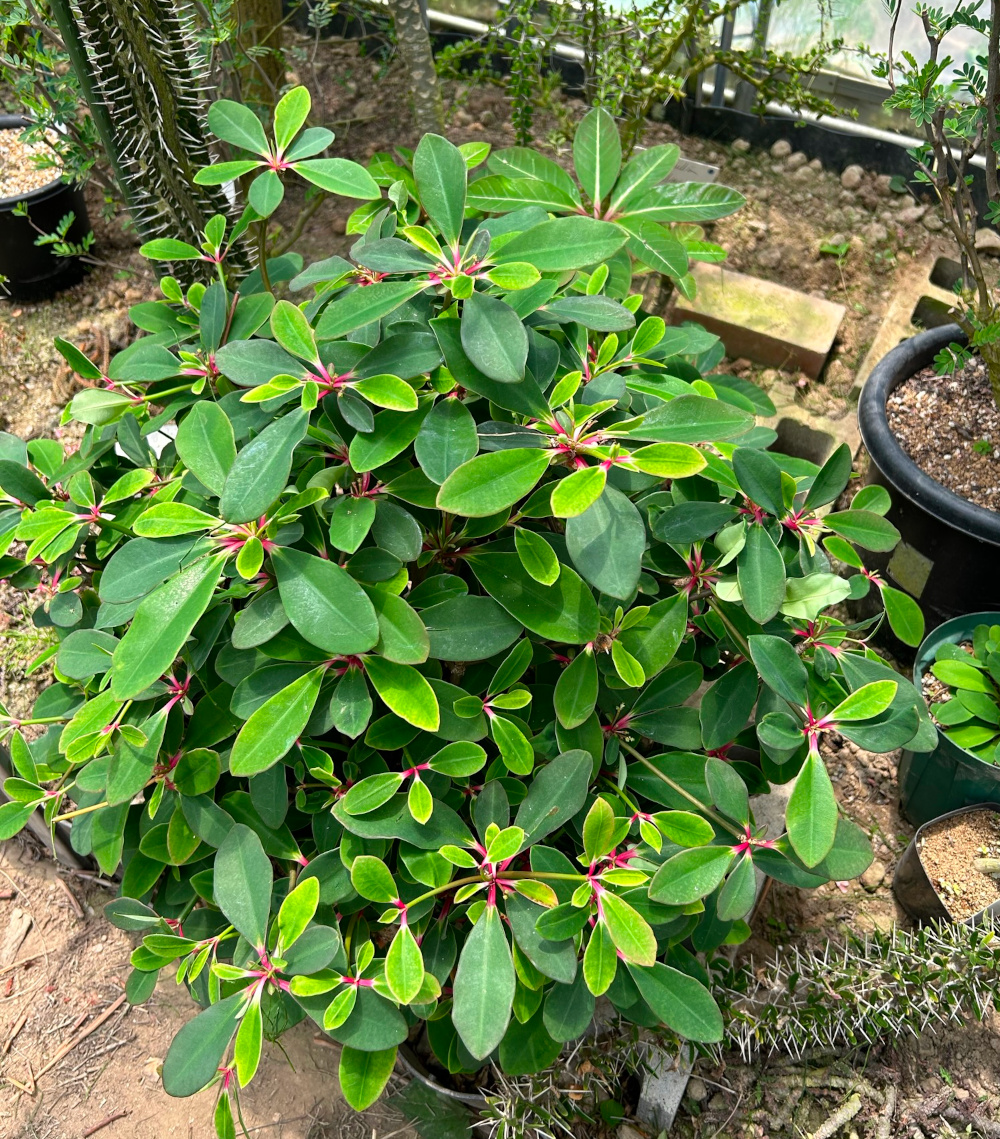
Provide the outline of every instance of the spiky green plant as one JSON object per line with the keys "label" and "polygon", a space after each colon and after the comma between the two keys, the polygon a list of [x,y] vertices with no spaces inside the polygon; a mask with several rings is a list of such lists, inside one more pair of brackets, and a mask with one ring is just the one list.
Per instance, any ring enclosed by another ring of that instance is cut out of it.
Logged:
{"label": "spiky green plant", "polygon": [[51,0],[52,13],[137,231],[145,241],[166,235],[198,242],[208,218],[231,209],[223,188],[194,185],[194,171],[210,162],[206,122],[206,72],[204,55],[194,35],[193,10],[182,0],[89,0],[85,5],[69,0]]}
{"label": "spiky green plant", "polygon": [[863,937],[852,934],[842,947],[828,943],[822,955],[797,948],[782,952],[757,975],[752,963],[738,968],[722,965],[716,994],[725,989],[728,998],[725,1009],[728,1042],[747,1058],[777,1050],[799,1056],[809,1048],[865,1045],[906,1035],[918,1036],[937,1025],[960,1024],[971,1018],[982,1021],[994,1004],[1000,960],[1000,941],[995,924],[974,928],[958,923],[935,923],[910,931],[875,932]]}

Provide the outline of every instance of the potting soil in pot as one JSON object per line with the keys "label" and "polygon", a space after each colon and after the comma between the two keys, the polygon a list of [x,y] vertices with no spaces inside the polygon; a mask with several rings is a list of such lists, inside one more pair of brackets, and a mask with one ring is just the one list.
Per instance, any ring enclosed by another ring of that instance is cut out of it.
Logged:
{"label": "potting soil in pot", "polygon": [[58,171],[51,166],[39,166],[36,161],[37,156],[56,157],[44,142],[29,144],[22,141],[22,128],[0,129],[0,199],[21,196],[51,183],[58,175]]}
{"label": "potting soil in pot", "polygon": [[933,366],[924,369],[898,386],[885,403],[890,428],[907,454],[923,471],[948,489],[979,506],[1000,511],[1000,414],[994,401],[983,361],[975,356],[955,375],[939,375]]}
{"label": "potting soil in pot", "polygon": [[1000,879],[974,867],[975,860],[985,858],[1000,859],[1000,815],[992,811],[982,810],[958,815],[927,827],[921,836],[918,846],[921,863],[949,913],[957,921],[965,920],[1000,900]]}

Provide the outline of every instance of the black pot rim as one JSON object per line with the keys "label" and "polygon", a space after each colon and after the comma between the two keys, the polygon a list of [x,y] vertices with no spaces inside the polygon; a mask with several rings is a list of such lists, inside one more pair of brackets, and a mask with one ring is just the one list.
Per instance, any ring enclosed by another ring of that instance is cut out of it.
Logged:
{"label": "black pot rim", "polygon": [[936,353],[952,342],[964,343],[966,338],[957,323],[919,333],[888,352],[873,370],[863,386],[858,407],[858,421],[862,440],[876,466],[885,474],[904,497],[945,525],[988,543],[1000,546],[1000,513],[979,506],[948,489],[925,473],[906,453],[887,422],[886,401],[895,388],[932,362]]}
{"label": "black pot rim", "polygon": [[[10,211],[18,204],[22,202],[30,203],[41,200],[50,195],[56,190],[71,184],[64,181],[58,176],[51,181],[24,194],[7,197],[0,197],[0,213]],[[29,127],[32,122],[24,116],[0,114],[0,130]]]}

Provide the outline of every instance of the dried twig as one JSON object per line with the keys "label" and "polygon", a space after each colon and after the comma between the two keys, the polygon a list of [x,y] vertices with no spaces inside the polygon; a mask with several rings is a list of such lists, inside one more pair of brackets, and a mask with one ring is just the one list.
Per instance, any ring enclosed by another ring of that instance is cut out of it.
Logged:
{"label": "dried twig", "polygon": [[36,960],[45,956],[45,951],[33,954],[19,959],[9,964],[0,967],[0,976],[15,969],[20,966]]}
{"label": "dried twig", "polygon": [[1000,1139],[1000,1123],[994,1122],[975,1112],[966,1114],[953,1107],[948,1107],[941,1113],[942,1117],[949,1122],[959,1124],[963,1130],[971,1125],[974,1130],[979,1132],[988,1139]]}
{"label": "dried twig", "polygon": [[78,920],[84,920],[85,916],[84,910],[76,897],[70,889],[64,879],[60,877],[56,879],[59,886],[65,894]]}
{"label": "dried twig", "polygon": [[126,1117],[129,1113],[126,1111],[120,1111],[109,1116],[83,1131],[82,1135],[83,1139],[87,1139],[101,1130],[118,1120]]}
{"label": "dried twig", "polygon": [[7,1038],[0,1049],[0,1057],[4,1056],[9,1052],[14,1040],[24,1026],[28,1018],[28,1014],[24,1013],[15,1023]]}
{"label": "dried twig", "polygon": [[83,1028],[59,1048],[53,1057],[35,1076],[36,1081],[51,1070],[81,1042],[109,1019],[127,1000],[127,995],[123,994],[92,1022]]}

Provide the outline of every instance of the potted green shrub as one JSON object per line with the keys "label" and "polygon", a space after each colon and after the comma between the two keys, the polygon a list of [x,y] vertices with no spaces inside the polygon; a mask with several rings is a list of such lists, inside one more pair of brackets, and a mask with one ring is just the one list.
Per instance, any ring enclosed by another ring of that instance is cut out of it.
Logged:
{"label": "potted green shrub", "polygon": [[[958,5],[953,11],[921,10],[929,50],[922,59],[898,50],[880,58],[875,73],[892,88],[886,107],[908,111],[923,143],[913,151],[915,183],[940,203],[947,231],[959,246],[962,270],[953,311],[957,324],[920,333],[888,353],[864,384],[859,404],[859,425],[871,462],[868,480],[889,488],[893,503],[889,517],[904,536],[897,555],[869,558],[870,567],[885,573],[920,602],[930,627],[967,611],[997,609],[1000,598],[993,566],[1000,539],[995,452],[1000,440],[997,430],[988,426],[1000,404],[1000,325],[995,274],[984,257],[976,236],[1000,217],[995,96],[1000,75],[1000,54],[990,33],[991,23],[976,7]],[[982,54],[957,67],[948,51],[951,36],[959,48],[970,42],[982,45]],[[985,153],[985,213],[979,208],[974,157]],[[902,7],[894,3],[893,24]]]}
{"label": "potted green shrub", "polygon": [[[872,588],[871,574],[835,575],[830,558],[859,568],[857,548],[886,549],[898,539],[880,500],[819,516],[849,482],[852,456],[842,446],[821,469],[762,450],[775,436],[754,424],[766,401],[751,385],[697,371],[718,356],[704,331],[644,316],[625,261],[628,230],[599,216],[614,186],[658,172],[648,150],[619,170],[615,142],[603,127],[596,148],[580,147],[581,212],[554,218],[532,205],[493,219],[472,206],[467,177],[487,152],[426,135],[377,204],[360,207],[351,258],[274,260],[238,281],[226,273],[233,234],[213,218],[202,246],[152,242],[151,257],[201,259],[206,281],[183,290],[167,276],[163,300],[131,310],[146,335],[112,360],[106,375],[68,343],[59,348],[91,387],[75,395],[66,416],[86,425],[79,448],[3,439],[3,573],[37,592],[36,624],[53,628],[53,682],[25,721],[3,714],[16,776],[6,782],[0,838],[10,837],[39,806],[49,822],[71,819],[74,846],[123,878],[107,917],[140,935],[126,991],[142,1002],[170,964],[204,1009],[175,1037],[163,1064],[164,1089],[181,1097],[215,1085],[219,1135],[233,1135],[230,1108],[257,1068],[263,1042],[308,1017],[343,1046],[339,1077],[346,1099],[360,1109],[378,1097],[404,1040],[420,1039],[450,1072],[474,1071],[492,1059],[512,1073],[543,1067],[587,1027],[599,995],[632,1021],[710,1043],[724,1034],[709,971],[716,950],[747,938],[757,870],[804,888],[861,874],[872,858],[866,834],[839,810],[818,743],[833,729],[871,750],[919,745],[929,723],[917,692],[827,610]],[[259,206],[276,198],[272,174],[293,163],[305,114],[293,91],[264,145],[239,106],[217,103],[211,123],[229,142],[266,152]],[[754,821],[749,794],[797,776],[781,834]],[[376,199],[364,169],[340,162],[316,173]],[[878,581],[891,621],[912,635],[913,602]],[[172,421],[177,437],[154,454],[150,434]],[[283,278],[297,304],[267,289]],[[262,218],[251,205],[235,232]]]}
{"label": "potted green shrub", "polygon": [[945,812],[957,810],[971,804],[1000,801],[1000,763],[997,749],[1000,742],[1000,613],[970,613],[941,624],[930,633],[918,649],[913,672],[914,682],[923,692],[938,733],[937,747],[921,753],[904,752],[899,769],[901,809],[915,824],[924,824]]}

